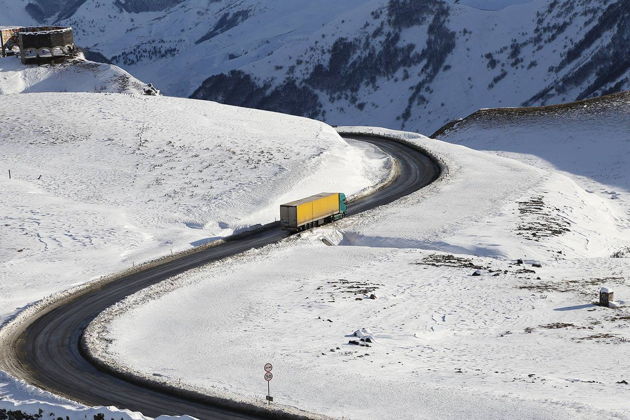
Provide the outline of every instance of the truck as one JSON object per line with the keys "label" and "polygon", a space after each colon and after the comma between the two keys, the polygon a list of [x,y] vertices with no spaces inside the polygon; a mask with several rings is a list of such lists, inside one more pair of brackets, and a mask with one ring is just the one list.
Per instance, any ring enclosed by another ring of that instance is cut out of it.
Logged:
{"label": "truck", "polygon": [[280,220],[282,228],[295,232],[322,225],[343,218],[347,211],[346,197],[344,193],[328,193],[324,192],[284,204],[280,205]]}

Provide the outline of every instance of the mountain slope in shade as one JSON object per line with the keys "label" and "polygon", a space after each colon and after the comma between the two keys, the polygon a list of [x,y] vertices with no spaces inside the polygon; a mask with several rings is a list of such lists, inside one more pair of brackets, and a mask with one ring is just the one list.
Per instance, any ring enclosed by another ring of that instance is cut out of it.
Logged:
{"label": "mountain slope in shade", "polygon": [[[35,20],[73,25],[80,45],[103,54],[108,59],[161,88],[168,95],[185,96],[314,117],[338,124],[364,123],[431,132],[445,122],[483,107],[553,104],[630,89],[629,73],[630,57],[626,47],[630,41],[630,3],[625,0],[447,0],[375,0],[356,2],[285,0],[266,2],[259,0],[159,0],[118,0],[105,2],[94,0],[0,0],[0,5],[12,17],[28,9]],[[33,13],[34,3],[42,12]]]}

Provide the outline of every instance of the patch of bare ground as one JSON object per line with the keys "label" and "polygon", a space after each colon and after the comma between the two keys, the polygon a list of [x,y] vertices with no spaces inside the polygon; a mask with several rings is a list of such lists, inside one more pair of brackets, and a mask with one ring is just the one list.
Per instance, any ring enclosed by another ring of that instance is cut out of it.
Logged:
{"label": "patch of bare ground", "polygon": [[625,258],[630,257],[630,247],[627,247],[617,251],[611,255],[611,258]]}
{"label": "patch of bare ground", "polygon": [[531,269],[524,268],[521,268],[514,270],[513,273],[518,275],[519,274],[531,274],[536,273],[536,271]]}
{"label": "patch of bare ground", "polygon": [[[538,329],[545,329],[549,330],[560,329],[564,329],[587,330],[593,330],[595,326],[589,325],[591,326],[581,326],[571,323],[555,322],[557,323],[553,323],[542,325],[537,326],[539,327],[526,327],[523,331],[530,334],[531,333]],[[596,325],[600,323],[592,323]]]}
{"label": "patch of bare ground", "polygon": [[327,294],[328,302],[334,302],[336,298],[347,299],[359,299],[357,296],[361,298],[365,297],[370,298],[379,288],[383,284],[371,283],[367,281],[356,281],[344,279],[338,279],[326,282],[326,285],[318,286],[316,290]]}
{"label": "patch of bare ground", "polygon": [[608,333],[598,333],[600,334],[595,334],[583,337],[572,338],[572,340],[578,342],[593,341],[610,344],[616,344],[629,343],[630,340],[624,337],[621,337],[617,335]]}
{"label": "patch of bare ground", "polygon": [[539,326],[539,328],[548,329],[556,329],[573,328],[577,328],[575,324],[569,323],[561,323],[557,322],[559,323],[553,323]]}
{"label": "patch of bare ground", "polygon": [[440,267],[444,266],[449,267],[455,267],[475,269],[488,269],[485,267],[475,264],[472,259],[461,257],[457,257],[453,255],[447,254],[432,254],[423,258],[422,261],[413,263],[411,264],[422,265],[427,265],[436,267]]}
{"label": "patch of bare ground", "polygon": [[560,209],[556,207],[547,206],[544,201],[542,196],[536,196],[524,201],[517,202],[521,221],[516,230],[516,234],[526,239],[536,241],[540,241],[540,239],[558,236],[570,231],[571,222],[562,215]]}
{"label": "patch of bare ground", "polygon": [[612,277],[600,277],[585,279],[580,279],[553,281],[540,281],[523,284],[516,287],[520,289],[530,290],[540,292],[575,292],[580,294],[584,294],[589,296],[593,296],[593,289],[605,285],[624,284],[624,278],[611,276]]}

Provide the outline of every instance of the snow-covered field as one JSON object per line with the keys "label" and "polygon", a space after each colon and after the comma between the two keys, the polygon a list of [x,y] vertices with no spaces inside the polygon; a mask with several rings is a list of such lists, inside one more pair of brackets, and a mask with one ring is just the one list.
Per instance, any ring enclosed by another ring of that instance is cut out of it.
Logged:
{"label": "snow-covered field", "polygon": [[[106,419],[135,420],[147,420],[151,419],[139,413],[126,410],[121,410],[114,407],[87,407],[51,394],[14,379],[0,371],[0,418],[16,418],[22,419],[19,414],[10,415],[11,412],[34,416],[41,415],[37,418],[72,419],[95,419],[100,414]],[[185,420],[193,418],[186,416],[159,416],[157,420],[178,419]]]}
{"label": "snow-covered field", "polygon": [[[271,389],[277,403],[338,417],[359,418],[628,418],[630,312],[624,303],[629,301],[630,206],[625,198],[630,191],[621,162],[630,151],[630,105],[624,100],[592,112],[560,112],[553,117],[514,119],[511,124],[489,118],[485,125],[463,125],[447,139],[499,153],[485,152],[408,133],[385,132],[426,148],[447,164],[448,172],[435,184],[383,208],[296,236],[289,240],[187,273],[132,297],[103,314],[89,331],[100,356],[123,368],[163,381],[174,381],[208,392],[260,401],[266,392],[262,366],[267,362],[275,364]],[[600,286],[611,286],[622,306],[618,311],[593,305]],[[360,341],[353,333],[365,327],[373,342]],[[550,156],[569,156],[554,162]]]}
{"label": "snow-covered field", "polygon": [[280,203],[324,190],[341,191],[351,194],[377,183],[387,175],[388,159],[371,147],[347,144],[331,127],[311,120],[193,100],[133,95],[73,93],[3,95],[0,107],[0,166],[3,174],[0,183],[0,321],[26,305],[47,295],[157,257],[193,247],[230,234],[236,229],[274,221]]}
{"label": "snow-covered field", "polygon": [[35,66],[22,64],[18,57],[9,57],[0,59],[0,95],[20,93],[59,92],[140,93],[144,92],[146,85],[117,66],[106,64],[97,63],[81,59],[77,59],[70,62],[58,65],[47,65]]}

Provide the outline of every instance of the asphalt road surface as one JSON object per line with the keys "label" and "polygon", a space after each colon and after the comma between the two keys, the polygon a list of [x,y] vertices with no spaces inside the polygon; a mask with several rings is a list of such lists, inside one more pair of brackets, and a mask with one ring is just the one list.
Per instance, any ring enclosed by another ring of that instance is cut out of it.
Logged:
{"label": "asphalt road surface", "polygon": [[[114,280],[104,285],[79,292],[47,310],[38,314],[16,333],[9,342],[3,343],[3,350],[0,359],[0,368],[27,382],[54,393],[91,406],[114,406],[140,412],[153,417],[164,414],[175,415],[189,415],[202,419],[222,419],[257,418],[255,414],[219,406],[215,400],[193,395],[183,395],[157,386],[148,387],[116,376],[108,371],[100,370],[84,357],[80,349],[80,340],[85,327],[100,313],[113,304],[142,289],[193,268],[258,247],[282,240],[290,235],[275,223],[262,231],[228,240],[223,244]],[[378,137],[357,136],[345,136],[348,140],[372,143],[399,161],[400,174],[389,186],[352,203],[348,209],[348,215],[355,215],[369,209],[388,203],[413,192],[433,182],[441,174],[439,165],[421,152],[405,144]]]}

